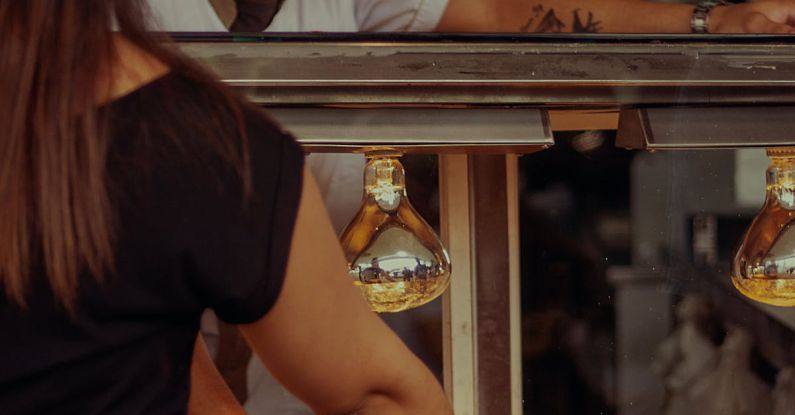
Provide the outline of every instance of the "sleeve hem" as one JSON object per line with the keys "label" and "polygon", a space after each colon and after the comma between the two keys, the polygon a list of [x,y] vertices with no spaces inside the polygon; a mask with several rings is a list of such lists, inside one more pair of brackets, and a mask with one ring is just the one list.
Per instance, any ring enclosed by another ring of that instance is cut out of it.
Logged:
{"label": "sleeve hem", "polygon": [[418,0],[418,4],[416,14],[407,27],[405,31],[412,32],[429,32],[435,30],[439,23],[448,5],[448,0]]}
{"label": "sleeve hem", "polygon": [[286,138],[281,152],[282,160],[280,172],[279,183],[286,183],[285,177],[293,175],[298,177],[298,186],[279,186],[276,193],[282,195],[273,202],[280,204],[279,208],[273,210],[274,214],[271,218],[271,235],[287,235],[280,238],[274,237],[264,254],[271,259],[262,270],[264,274],[257,285],[252,288],[252,292],[231,312],[215,311],[219,318],[224,321],[231,324],[245,324],[252,323],[260,319],[270,311],[278,299],[282,291],[291,244],[303,187],[303,179],[304,157],[301,147],[290,138]]}

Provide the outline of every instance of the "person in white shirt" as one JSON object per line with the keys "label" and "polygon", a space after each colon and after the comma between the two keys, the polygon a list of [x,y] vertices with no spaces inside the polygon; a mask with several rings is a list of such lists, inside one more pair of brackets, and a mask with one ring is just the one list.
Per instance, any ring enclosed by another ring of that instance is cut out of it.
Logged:
{"label": "person in white shirt", "polygon": [[[285,0],[265,31],[278,32],[311,31],[344,32],[369,31],[522,32],[598,32],[621,33],[687,33],[697,29],[718,33],[795,33],[795,2],[788,0],[762,0],[737,4],[713,0],[699,2],[708,26],[695,28],[692,19],[697,7],[691,4],[634,0],[538,0],[529,2],[525,0]],[[171,31],[225,31],[235,18],[236,4],[261,2],[267,4],[269,0],[147,0],[163,29]]]}

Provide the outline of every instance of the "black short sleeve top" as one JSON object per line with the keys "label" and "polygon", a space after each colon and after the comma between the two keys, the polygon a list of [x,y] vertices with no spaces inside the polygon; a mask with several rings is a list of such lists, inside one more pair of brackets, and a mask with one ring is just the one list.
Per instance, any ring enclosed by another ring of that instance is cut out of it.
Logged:
{"label": "black short sleeve top", "polygon": [[[108,184],[115,213],[115,270],[100,283],[88,276],[81,279],[77,315],[71,319],[55,302],[42,270],[35,265],[27,310],[21,310],[0,296],[0,414],[177,414],[186,412],[191,355],[201,313],[208,307],[229,323],[253,323],[267,313],[278,297],[283,279],[302,185],[303,153],[299,145],[257,109],[242,106],[242,120],[246,130],[251,182],[247,193],[237,165],[219,149],[227,148],[231,155],[241,142],[234,117],[205,103],[220,97],[216,90],[173,72],[108,105],[111,140],[108,152]],[[192,120],[211,120],[234,136],[210,138]],[[179,100],[180,109],[176,114],[166,100]]]}

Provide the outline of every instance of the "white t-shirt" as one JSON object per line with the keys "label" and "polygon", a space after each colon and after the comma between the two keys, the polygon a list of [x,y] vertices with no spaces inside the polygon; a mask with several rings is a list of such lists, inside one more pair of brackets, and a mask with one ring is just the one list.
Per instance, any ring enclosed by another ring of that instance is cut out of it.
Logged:
{"label": "white t-shirt", "polygon": [[[286,0],[265,32],[357,32],[362,31],[385,32],[428,32],[434,30],[447,6],[448,0]],[[343,154],[315,154],[308,157],[307,162],[313,173],[325,200],[327,209],[334,225],[339,232],[357,210],[361,200],[364,160],[361,155]],[[151,19],[153,29],[172,32],[223,32],[228,31],[208,0],[147,0],[152,14]],[[249,364],[248,377],[249,398],[245,405],[246,411],[252,414],[276,414],[297,415],[312,414],[309,409],[280,386],[264,368],[257,358],[253,358]],[[207,314],[202,318],[202,332],[218,335],[214,315]],[[213,350],[215,345],[208,338],[208,345]]]}

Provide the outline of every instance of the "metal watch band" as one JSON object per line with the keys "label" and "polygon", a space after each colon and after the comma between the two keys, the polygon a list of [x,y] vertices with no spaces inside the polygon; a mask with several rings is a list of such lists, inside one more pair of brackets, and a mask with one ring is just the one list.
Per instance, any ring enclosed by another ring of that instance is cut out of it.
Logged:
{"label": "metal watch band", "polygon": [[725,0],[704,0],[697,3],[691,18],[691,29],[692,33],[698,33],[700,34],[709,33],[709,12],[714,8],[720,6],[725,6],[731,4],[731,3]]}

